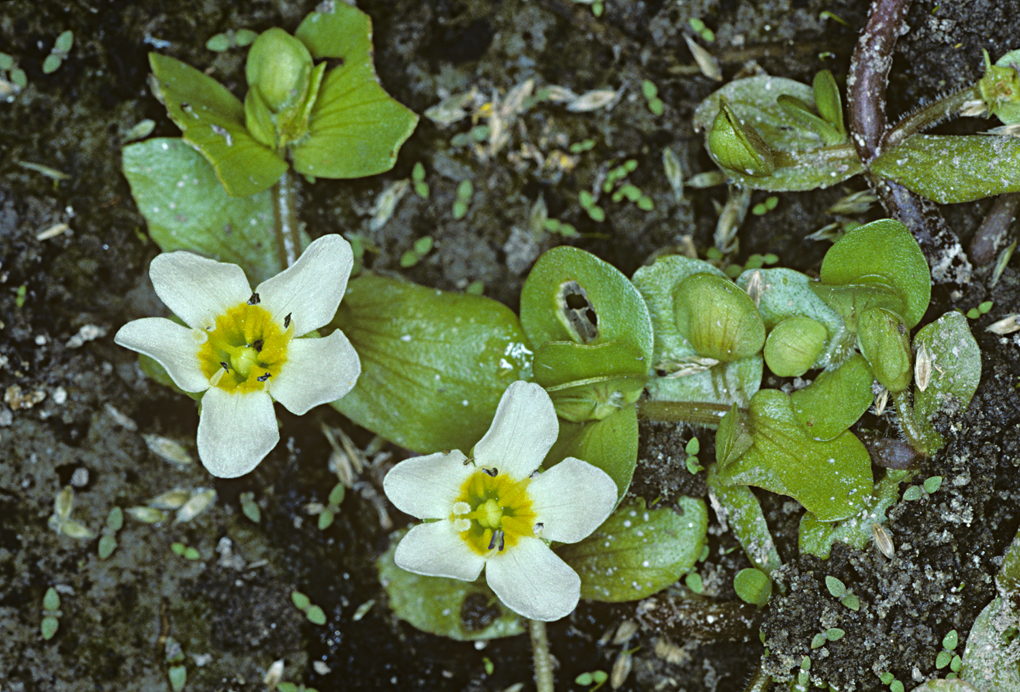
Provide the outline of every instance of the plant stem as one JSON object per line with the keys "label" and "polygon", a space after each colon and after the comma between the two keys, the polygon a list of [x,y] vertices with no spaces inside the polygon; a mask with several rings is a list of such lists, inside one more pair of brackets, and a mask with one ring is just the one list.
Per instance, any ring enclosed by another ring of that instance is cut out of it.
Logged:
{"label": "plant stem", "polygon": [[763,662],[761,662],[756,670],[752,674],[744,688],[744,692],[767,692],[772,686],[772,677],[763,672]]}
{"label": "plant stem", "polygon": [[901,120],[890,130],[881,143],[881,149],[887,150],[899,145],[906,139],[950,118],[957,116],[968,101],[983,100],[978,83],[958,91],[914,112]]}
{"label": "plant stem", "polygon": [[275,238],[279,261],[283,269],[293,265],[301,251],[300,228],[297,216],[295,197],[295,187],[293,173],[288,169],[277,181],[270,190],[273,204]]}
{"label": "plant stem", "polygon": [[554,684],[549,646],[545,622],[534,620],[529,620],[530,635],[533,651],[533,657],[537,692],[554,692]]}
{"label": "plant stem", "polygon": [[732,408],[724,404],[704,402],[675,402],[642,400],[637,403],[637,412],[639,417],[648,420],[663,422],[676,422],[706,426],[717,426],[724,415]]}

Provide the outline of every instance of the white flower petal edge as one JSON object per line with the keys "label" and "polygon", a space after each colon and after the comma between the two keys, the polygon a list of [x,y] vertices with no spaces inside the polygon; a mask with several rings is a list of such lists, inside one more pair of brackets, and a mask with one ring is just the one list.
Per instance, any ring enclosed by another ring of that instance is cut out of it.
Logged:
{"label": "white flower petal edge", "polygon": [[197,439],[199,455],[206,468],[215,476],[223,478],[234,478],[250,472],[275,446],[280,439],[272,401],[269,395],[263,392],[232,394],[213,386],[203,396]]}
{"label": "white flower petal edge", "polygon": [[485,558],[471,551],[458,534],[449,519],[436,522],[421,524],[413,527],[398,545],[394,555],[394,561],[401,568],[414,573],[472,581],[478,578],[485,563]]}
{"label": "white flower petal edge", "polygon": [[195,340],[193,331],[164,318],[143,318],[123,325],[115,336],[115,343],[121,346],[144,354],[151,357],[164,367],[176,385],[187,392],[201,392],[209,388],[209,382],[199,366],[198,355],[200,344]]}
{"label": "white flower petal edge", "polygon": [[466,458],[459,450],[408,459],[394,466],[384,478],[384,492],[393,504],[401,511],[421,519],[445,519],[449,517],[453,504],[460,493],[462,483],[478,469],[469,464],[465,464]]}
{"label": "white flower petal edge", "polygon": [[332,319],[346,290],[349,275],[353,266],[353,254],[349,243],[339,235],[327,235],[314,240],[292,266],[260,284],[256,289],[262,304],[282,327],[285,316],[290,315],[295,328],[295,336],[301,336],[326,324]]}
{"label": "white flower petal edge", "polygon": [[516,381],[509,386],[502,396],[492,423],[485,435],[474,447],[474,457],[479,466],[494,466],[502,472],[517,478],[523,478],[537,469],[557,439],[559,428],[558,420],[551,399],[542,387],[534,383]]}
{"label": "white flower petal edge", "polygon": [[616,505],[617,486],[610,476],[600,469],[576,458],[568,457],[534,479],[528,487],[537,521],[544,524],[542,538],[565,543],[574,543],[588,536],[606,520]]}
{"label": "white flower petal edge", "polygon": [[192,328],[211,326],[217,317],[230,308],[247,300],[251,295],[251,289],[242,269],[237,265],[218,262],[184,251],[160,254],[150,263],[150,276],[157,295],[168,308]]}
{"label": "white flower petal edge", "polygon": [[489,586],[505,605],[517,613],[534,620],[551,621],[563,618],[576,608],[580,595],[580,577],[542,541],[536,538],[523,538],[514,549],[489,560],[486,564],[486,579]]}
{"label": "white flower petal edge", "polygon": [[327,337],[294,339],[287,347],[287,360],[279,375],[270,382],[269,394],[296,415],[302,415],[315,406],[337,400],[347,394],[354,386],[361,372],[360,360],[354,348],[342,332],[335,331]]}

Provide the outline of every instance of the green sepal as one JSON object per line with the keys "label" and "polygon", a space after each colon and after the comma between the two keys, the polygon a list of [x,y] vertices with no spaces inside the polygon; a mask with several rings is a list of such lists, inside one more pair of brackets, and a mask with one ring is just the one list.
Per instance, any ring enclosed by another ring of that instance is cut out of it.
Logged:
{"label": "green sepal", "polygon": [[913,375],[913,361],[908,330],[901,316],[885,308],[870,308],[859,315],[857,324],[860,349],[873,371],[875,379],[893,394],[903,391],[909,386]]}
{"label": "green sepal", "polygon": [[273,185],[288,168],[287,162],[251,136],[244,124],[245,113],[243,104],[217,81],[180,61],[155,53],[149,53],[149,59],[153,72],[152,87],[158,99],[164,104],[171,119],[181,130],[184,138],[203,154],[212,165],[220,182],[230,195],[243,197],[261,192]]}
{"label": "green sepal", "polygon": [[247,93],[244,100],[245,120],[245,125],[252,137],[257,141],[271,149],[275,149],[277,144],[277,137],[273,114],[258,90],[251,89]]}
{"label": "green sepal", "polygon": [[748,414],[748,422],[753,442],[751,447],[735,461],[717,469],[720,481],[732,485],[750,485],[792,497],[823,521],[833,521],[850,517],[870,496],[872,481],[870,458],[866,449],[855,436],[846,431],[830,441],[817,441],[808,437],[795,414],[789,397],[779,390],[761,390],[752,398]]}
{"label": "green sepal", "polygon": [[833,285],[820,282],[815,282],[810,285],[811,290],[840,316],[847,331],[841,346],[844,356],[848,349],[856,347],[855,341],[858,317],[868,309],[881,308],[902,315],[906,308],[906,302],[902,293],[893,287],[878,283],[862,284]]}
{"label": "green sepal", "polygon": [[571,341],[581,344],[596,344],[619,338],[633,343],[649,362],[653,351],[652,323],[644,301],[636,288],[619,270],[588,252],[568,246],[560,246],[547,251],[537,261],[524,284],[521,295],[521,325],[535,349],[550,341]]}
{"label": "green sepal", "polygon": [[815,74],[812,87],[815,104],[822,119],[831,125],[840,136],[842,141],[846,139],[847,134],[844,122],[843,111],[839,89],[830,70],[821,70]]}
{"label": "green sepal", "polygon": [[295,33],[315,58],[342,59],[342,64],[326,73],[308,118],[309,137],[292,145],[291,153],[295,171],[318,178],[359,178],[377,174],[392,169],[401,146],[414,130],[419,117],[388,95],[379,83],[372,62],[370,18],[359,10],[344,3],[335,3],[334,13],[310,13]]}
{"label": "green sepal", "polygon": [[250,90],[258,91],[264,103],[273,114],[286,118],[288,113],[292,113],[295,106],[304,100],[308,92],[313,65],[312,57],[304,43],[282,29],[273,27],[260,34],[249,50],[245,68],[246,78]]}
{"label": "green sepal", "polygon": [[985,65],[985,73],[978,84],[982,99],[990,112],[1005,124],[1014,124],[1020,121],[1020,73],[1017,69],[1019,51],[1012,51],[1002,56],[992,66],[987,50],[983,50]]}
{"label": "green sepal", "polygon": [[949,312],[919,330],[914,340],[913,347],[918,353],[923,346],[928,352],[932,363],[930,380],[923,393],[915,384],[914,391],[914,409],[916,422],[930,435],[939,436],[929,422],[940,411],[963,411],[971,401],[979,384],[982,370],[980,350],[970,331],[966,317],[958,312]]}
{"label": "green sepal", "polygon": [[720,421],[716,435],[716,462],[719,468],[723,468],[734,462],[753,445],[753,441],[746,417],[734,403]]}
{"label": "green sepal", "polygon": [[480,296],[445,292],[369,273],[351,280],[332,325],[342,330],[359,354],[362,371],[354,390],[331,405],[356,423],[397,444],[420,454],[453,449],[468,450],[486,434],[504,390],[514,381],[530,376],[531,357],[516,315],[499,302]]}
{"label": "green sepal", "polygon": [[809,386],[791,393],[791,400],[795,414],[810,438],[823,441],[833,439],[857,422],[870,406],[874,398],[872,387],[874,376],[865,358],[859,354],[855,354],[836,369],[822,372]]}
{"label": "green sepal", "polygon": [[604,602],[623,602],[645,598],[671,585],[694,566],[704,546],[707,528],[707,510],[703,500],[682,496],[677,501],[678,511],[671,508],[647,509],[643,498],[634,498],[621,505],[597,530],[584,540],[558,548],[557,553],[581,577],[581,598]]}
{"label": "green sepal", "polygon": [[792,316],[781,322],[769,332],[764,345],[763,354],[766,363],[772,372],[781,377],[799,377],[811,369],[824,349],[828,338],[828,331],[824,325],[817,321],[803,316]]}
{"label": "green sepal", "polygon": [[575,423],[560,419],[559,434],[556,442],[550,451],[543,466],[547,469],[568,457],[580,459],[601,469],[613,479],[618,489],[618,502],[623,498],[629,486],[637,463],[638,443],[638,428],[636,406],[632,403],[602,420]]}
{"label": "green sepal", "polygon": [[728,105],[724,99],[720,97],[718,111],[707,139],[709,153],[722,168],[739,172],[752,177],[766,177],[772,174],[776,167],[774,155],[769,146],[752,127],[744,124]]}
{"label": "green sepal", "polygon": [[491,639],[514,636],[523,633],[524,629],[521,617],[508,609],[492,592],[483,579],[469,582],[441,577],[423,576],[409,572],[397,566],[393,559],[398,542],[407,532],[403,530],[392,534],[390,547],[375,562],[380,582],[387,593],[390,607],[396,616],[422,631],[460,641],[486,641]]}
{"label": "green sepal", "polygon": [[882,284],[892,287],[901,293],[906,304],[902,311],[897,310],[905,319],[911,329],[919,323],[929,305],[931,293],[931,277],[924,255],[910,231],[901,222],[890,219],[880,219],[855,228],[839,239],[825,255],[820,271],[821,281],[826,284]]}
{"label": "green sepal", "polygon": [[551,397],[559,417],[572,422],[604,419],[626,405],[634,403],[640,395],[647,380],[647,361],[632,343],[619,339],[612,339],[599,344],[585,345],[569,341],[547,342],[535,351],[533,369],[536,382],[545,388]]}
{"label": "green sepal", "polygon": [[[157,138],[129,145],[122,150],[123,171],[139,210],[146,219],[151,237],[163,252],[186,250],[220,261],[239,265],[245,272],[251,284],[255,285],[277,274],[283,269],[271,235],[266,230],[272,223],[274,213],[269,192],[264,192],[246,197],[232,197],[225,193],[208,161],[179,138]],[[302,242],[305,247],[311,242],[303,231]]]}
{"label": "green sepal", "polygon": [[674,315],[678,331],[691,345],[697,354],[727,363],[749,357],[761,352],[765,339],[764,324],[757,308],[748,295],[731,281],[712,273],[697,273],[683,279],[673,291]]}
{"label": "green sepal", "polygon": [[1020,190],[1020,142],[1015,137],[974,135],[931,135],[920,134],[912,136],[878,156],[870,165],[871,172],[879,177],[899,183],[918,194],[941,204],[966,202]]}
{"label": "green sepal", "polygon": [[783,94],[777,98],[777,103],[789,115],[804,127],[812,130],[819,135],[824,144],[829,145],[838,144],[845,141],[845,134],[838,131],[827,121],[812,112],[810,105],[792,96]]}

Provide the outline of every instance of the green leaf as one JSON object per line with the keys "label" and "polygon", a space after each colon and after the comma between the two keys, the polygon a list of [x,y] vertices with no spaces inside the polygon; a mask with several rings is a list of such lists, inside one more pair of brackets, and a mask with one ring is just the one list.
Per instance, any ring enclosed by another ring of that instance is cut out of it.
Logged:
{"label": "green leaf", "polygon": [[187,671],[185,665],[174,665],[169,667],[168,672],[168,677],[171,684],[171,688],[173,692],[181,692],[185,687],[187,679]]}
{"label": "green leaf", "polygon": [[980,381],[982,368],[980,350],[969,329],[966,318],[958,312],[950,312],[943,315],[937,320],[918,331],[913,346],[919,352],[923,346],[931,359],[931,376],[928,385],[923,392],[914,386],[914,404],[915,418],[920,425],[930,427],[930,419],[940,411],[961,411],[965,409],[973,397]]}
{"label": "green leaf", "polygon": [[839,89],[832,74],[829,70],[821,70],[815,74],[812,91],[818,111],[822,118],[833,126],[833,128],[845,138],[847,133],[844,124],[843,113]]}
{"label": "green leaf", "polygon": [[870,456],[858,439],[847,431],[830,441],[815,441],[808,437],[795,414],[789,396],[777,390],[760,390],[752,399],[749,411],[749,423],[753,445],[735,461],[718,470],[720,480],[725,483],[751,485],[794,498],[824,522],[850,517],[869,497],[872,485]]}
{"label": "green leaf", "polygon": [[[123,169],[139,209],[148,223],[150,235],[162,251],[187,250],[219,261],[239,264],[254,286],[282,270],[270,231],[273,224],[273,206],[268,191],[249,197],[229,197],[217,182],[212,166],[181,139],[157,138],[129,145],[123,149]],[[310,242],[303,233],[303,245]]]}
{"label": "green leaf", "polygon": [[750,561],[767,576],[783,565],[758,500],[754,493],[745,485],[726,485],[720,481],[716,469],[721,465],[718,463],[710,467],[707,476],[708,485],[725,516],[726,520]]}
{"label": "green leaf", "polygon": [[955,135],[951,136],[917,134],[879,155],[871,164],[870,169],[873,174],[899,183],[911,190],[940,204],[966,202],[1020,190],[1020,141],[1013,137],[976,135],[970,136]]}
{"label": "green leaf", "polygon": [[118,544],[115,536],[107,534],[102,536],[99,541],[98,550],[98,555],[101,560],[109,558],[116,549]]}
{"label": "green leaf", "polygon": [[327,619],[325,613],[319,606],[314,605],[307,608],[306,615],[307,619],[314,624],[319,625],[324,625]]}
{"label": "green leaf", "polygon": [[829,145],[838,144],[845,141],[845,133],[839,131],[828,122],[814,113],[812,107],[794,97],[785,94],[778,97],[777,102],[789,116],[798,122],[803,128],[815,132],[822,140],[824,144]]}
{"label": "green leaf", "polygon": [[775,169],[775,157],[770,147],[755,130],[752,126],[745,124],[731,109],[724,98],[720,97],[718,103],[718,111],[707,138],[707,147],[714,160],[724,169],[755,178],[771,176]]}
{"label": "green leaf", "polygon": [[55,588],[49,587],[44,595],[43,604],[44,610],[52,612],[57,611],[60,607],[60,603],[61,603],[59,595]]}
{"label": "green leaf", "polygon": [[521,296],[521,325],[534,349],[549,341],[571,341],[584,344],[595,344],[618,338],[632,342],[647,359],[651,359],[653,342],[652,327],[647,307],[634,285],[614,267],[588,252],[567,246],[552,248],[538,259],[525,282]]}
{"label": "green leaf", "polygon": [[775,167],[771,173],[764,177],[750,175],[732,168],[726,170],[728,177],[750,188],[776,191],[824,188],[841,182],[863,171],[863,165],[850,145],[826,146],[819,134],[802,126],[798,117],[786,111],[777,99],[784,94],[799,100],[811,108],[816,108],[812,87],[784,78],[763,75],[732,81],[701,102],[695,113],[694,128],[705,132],[707,146],[721,111],[720,102],[724,99],[736,120],[753,126],[756,133],[772,151]]}
{"label": "green leaf", "polygon": [[772,581],[766,573],[756,568],[746,568],[737,573],[734,579],[734,588],[739,598],[744,601],[760,608],[767,604],[772,592]]}
{"label": "green leaf", "polygon": [[66,30],[59,34],[55,42],[54,49],[55,52],[65,55],[70,52],[73,45],[74,36],[72,30]]}
{"label": "green leaf", "polygon": [[671,508],[647,509],[643,498],[637,498],[621,505],[592,535],[578,543],[559,547],[556,552],[581,576],[581,597],[587,599],[606,602],[638,600],[666,588],[694,566],[704,544],[707,527],[707,510],[702,500],[682,496],[678,501],[679,513]]}
{"label": "green leaf", "polygon": [[181,130],[185,139],[196,147],[214,167],[217,177],[229,194],[235,196],[248,196],[268,189],[288,168],[287,162],[251,136],[245,127],[243,104],[217,81],[197,70],[171,57],[150,53],[149,58],[154,77],[151,83],[158,99],[164,104],[171,119]]}
{"label": "green leaf", "polygon": [[844,583],[837,578],[830,575],[826,575],[825,580],[826,588],[832,596],[838,599],[846,595],[846,587]]}
{"label": "green leaf", "polygon": [[647,380],[647,362],[639,350],[631,342],[618,339],[612,339],[601,343],[589,345],[575,343],[571,341],[547,342],[536,350],[533,367],[536,382],[548,390],[560,418],[574,422],[603,419],[638,399]]}
{"label": "green leaf", "polygon": [[502,304],[486,297],[444,292],[370,273],[352,280],[332,324],[342,330],[360,355],[362,372],[353,391],[331,405],[356,423],[399,445],[421,454],[453,449],[468,450],[487,432],[502,393],[513,381],[530,377],[531,355],[516,316]]}
{"label": "green leaf", "polygon": [[997,596],[978,615],[968,635],[960,673],[961,678],[970,682],[983,692],[1014,692],[1020,688],[1020,670],[1016,663],[1020,654],[1020,639],[1017,635],[1016,624],[1020,615],[1012,603],[1012,599]]}
{"label": "green leaf", "polygon": [[857,227],[839,239],[825,255],[820,272],[821,281],[826,284],[844,285],[849,284],[883,284],[897,290],[905,298],[906,306],[902,314],[911,329],[919,323],[929,305],[931,293],[931,277],[925,257],[909,230],[901,222],[890,219],[882,219]]}
{"label": "green leaf", "polygon": [[114,506],[108,514],[106,521],[106,525],[109,530],[115,532],[120,530],[123,526],[123,512],[121,508]]}
{"label": "green leaf", "polygon": [[781,377],[798,377],[804,375],[814,364],[822,353],[828,341],[828,331],[823,324],[810,318],[802,316],[793,316],[782,321],[770,331],[764,345],[763,354],[766,363],[772,372]]}
{"label": "green leaf", "polygon": [[472,582],[413,574],[397,567],[393,560],[396,545],[407,531],[400,531],[392,535],[390,548],[375,562],[380,581],[388,594],[390,606],[396,616],[422,631],[461,641],[486,640],[517,635],[525,632],[520,616],[507,609],[495,596],[482,579]]}
{"label": "green leaf", "polygon": [[622,499],[631,481],[637,461],[638,441],[638,429],[636,407],[633,403],[602,420],[574,423],[561,419],[559,435],[544,464],[547,469],[567,457],[573,457],[587,462],[606,472],[616,483],[618,490],[618,501]]}
{"label": "green leaf", "polygon": [[831,440],[849,428],[869,409],[874,397],[872,390],[873,375],[864,357],[858,353],[836,369],[823,372],[808,386],[792,393],[791,400],[796,415],[810,438],[818,440]]}
{"label": "green leaf", "polygon": [[353,178],[369,176],[389,170],[394,165],[399,148],[414,130],[419,117],[388,95],[379,83],[372,64],[371,21],[367,15],[344,3],[335,3],[333,13],[314,12],[308,15],[295,34],[309,49],[314,58],[339,58],[343,63],[326,73],[309,118],[309,137],[292,148],[294,169],[304,174],[324,178]]}
{"label": "green leaf", "polygon": [[57,632],[59,628],[59,622],[57,618],[53,616],[46,616],[42,618],[40,627],[41,635],[45,641],[50,640]]}
{"label": "green leaf", "polygon": [[875,379],[893,394],[903,391],[909,386],[913,376],[913,360],[909,337],[909,331],[899,314],[883,308],[870,308],[859,315],[857,325],[860,349],[872,369]]}
{"label": "green leaf", "polygon": [[292,601],[299,610],[306,611],[308,610],[311,604],[309,597],[301,592],[293,591],[291,594]]}
{"label": "green leaf", "polygon": [[684,278],[673,291],[673,306],[677,330],[691,345],[699,356],[709,357],[722,362],[731,362],[753,356],[761,351],[765,340],[765,327],[757,308],[749,296],[732,281],[708,272],[699,272]]}
{"label": "green leaf", "polygon": [[59,68],[63,61],[62,57],[56,54],[50,54],[45,59],[42,68],[43,74],[50,74],[54,72]]}

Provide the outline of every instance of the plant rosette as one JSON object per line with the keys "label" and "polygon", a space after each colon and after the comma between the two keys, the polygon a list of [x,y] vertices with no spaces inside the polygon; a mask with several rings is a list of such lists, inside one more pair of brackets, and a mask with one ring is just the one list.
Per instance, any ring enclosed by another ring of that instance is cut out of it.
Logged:
{"label": "plant rosette", "polygon": [[315,406],[339,399],[353,388],[360,373],[360,359],[345,335],[338,330],[322,338],[306,338],[332,318],[344,294],[354,258],[349,243],[335,234],[314,240],[294,265],[251,290],[242,268],[182,251],[160,254],[150,264],[150,275],[157,295],[187,326],[165,318],[144,318],[127,323],[117,332],[115,343],[153,358],[164,367],[174,383],[186,392],[203,393],[196,445],[203,465],[216,477],[231,478],[249,473],[280,441],[273,401],[278,401],[294,414],[302,415]]}
{"label": "plant rosette", "polygon": [[413,573],[474,581],[485,568],[487,584],[506,606],[528,619],[555,621],[571,613],[579,601],[581,581],[577,573],[550,549],[548,541],[574,543],[587,537],[606,520],[616,504],[617,486],[606,472],[571,456],[541,474],[536,471],[558,437],[558,421],[550,396],[537,384],[518,381],[509,386],[500,401],[491,427],[474,448],[470,459],[458,450],[409,459],[395,466],[384,479],[384,492],[400,510],[426,521],[411,530],[398,544],[394,559],[398,566]]}

